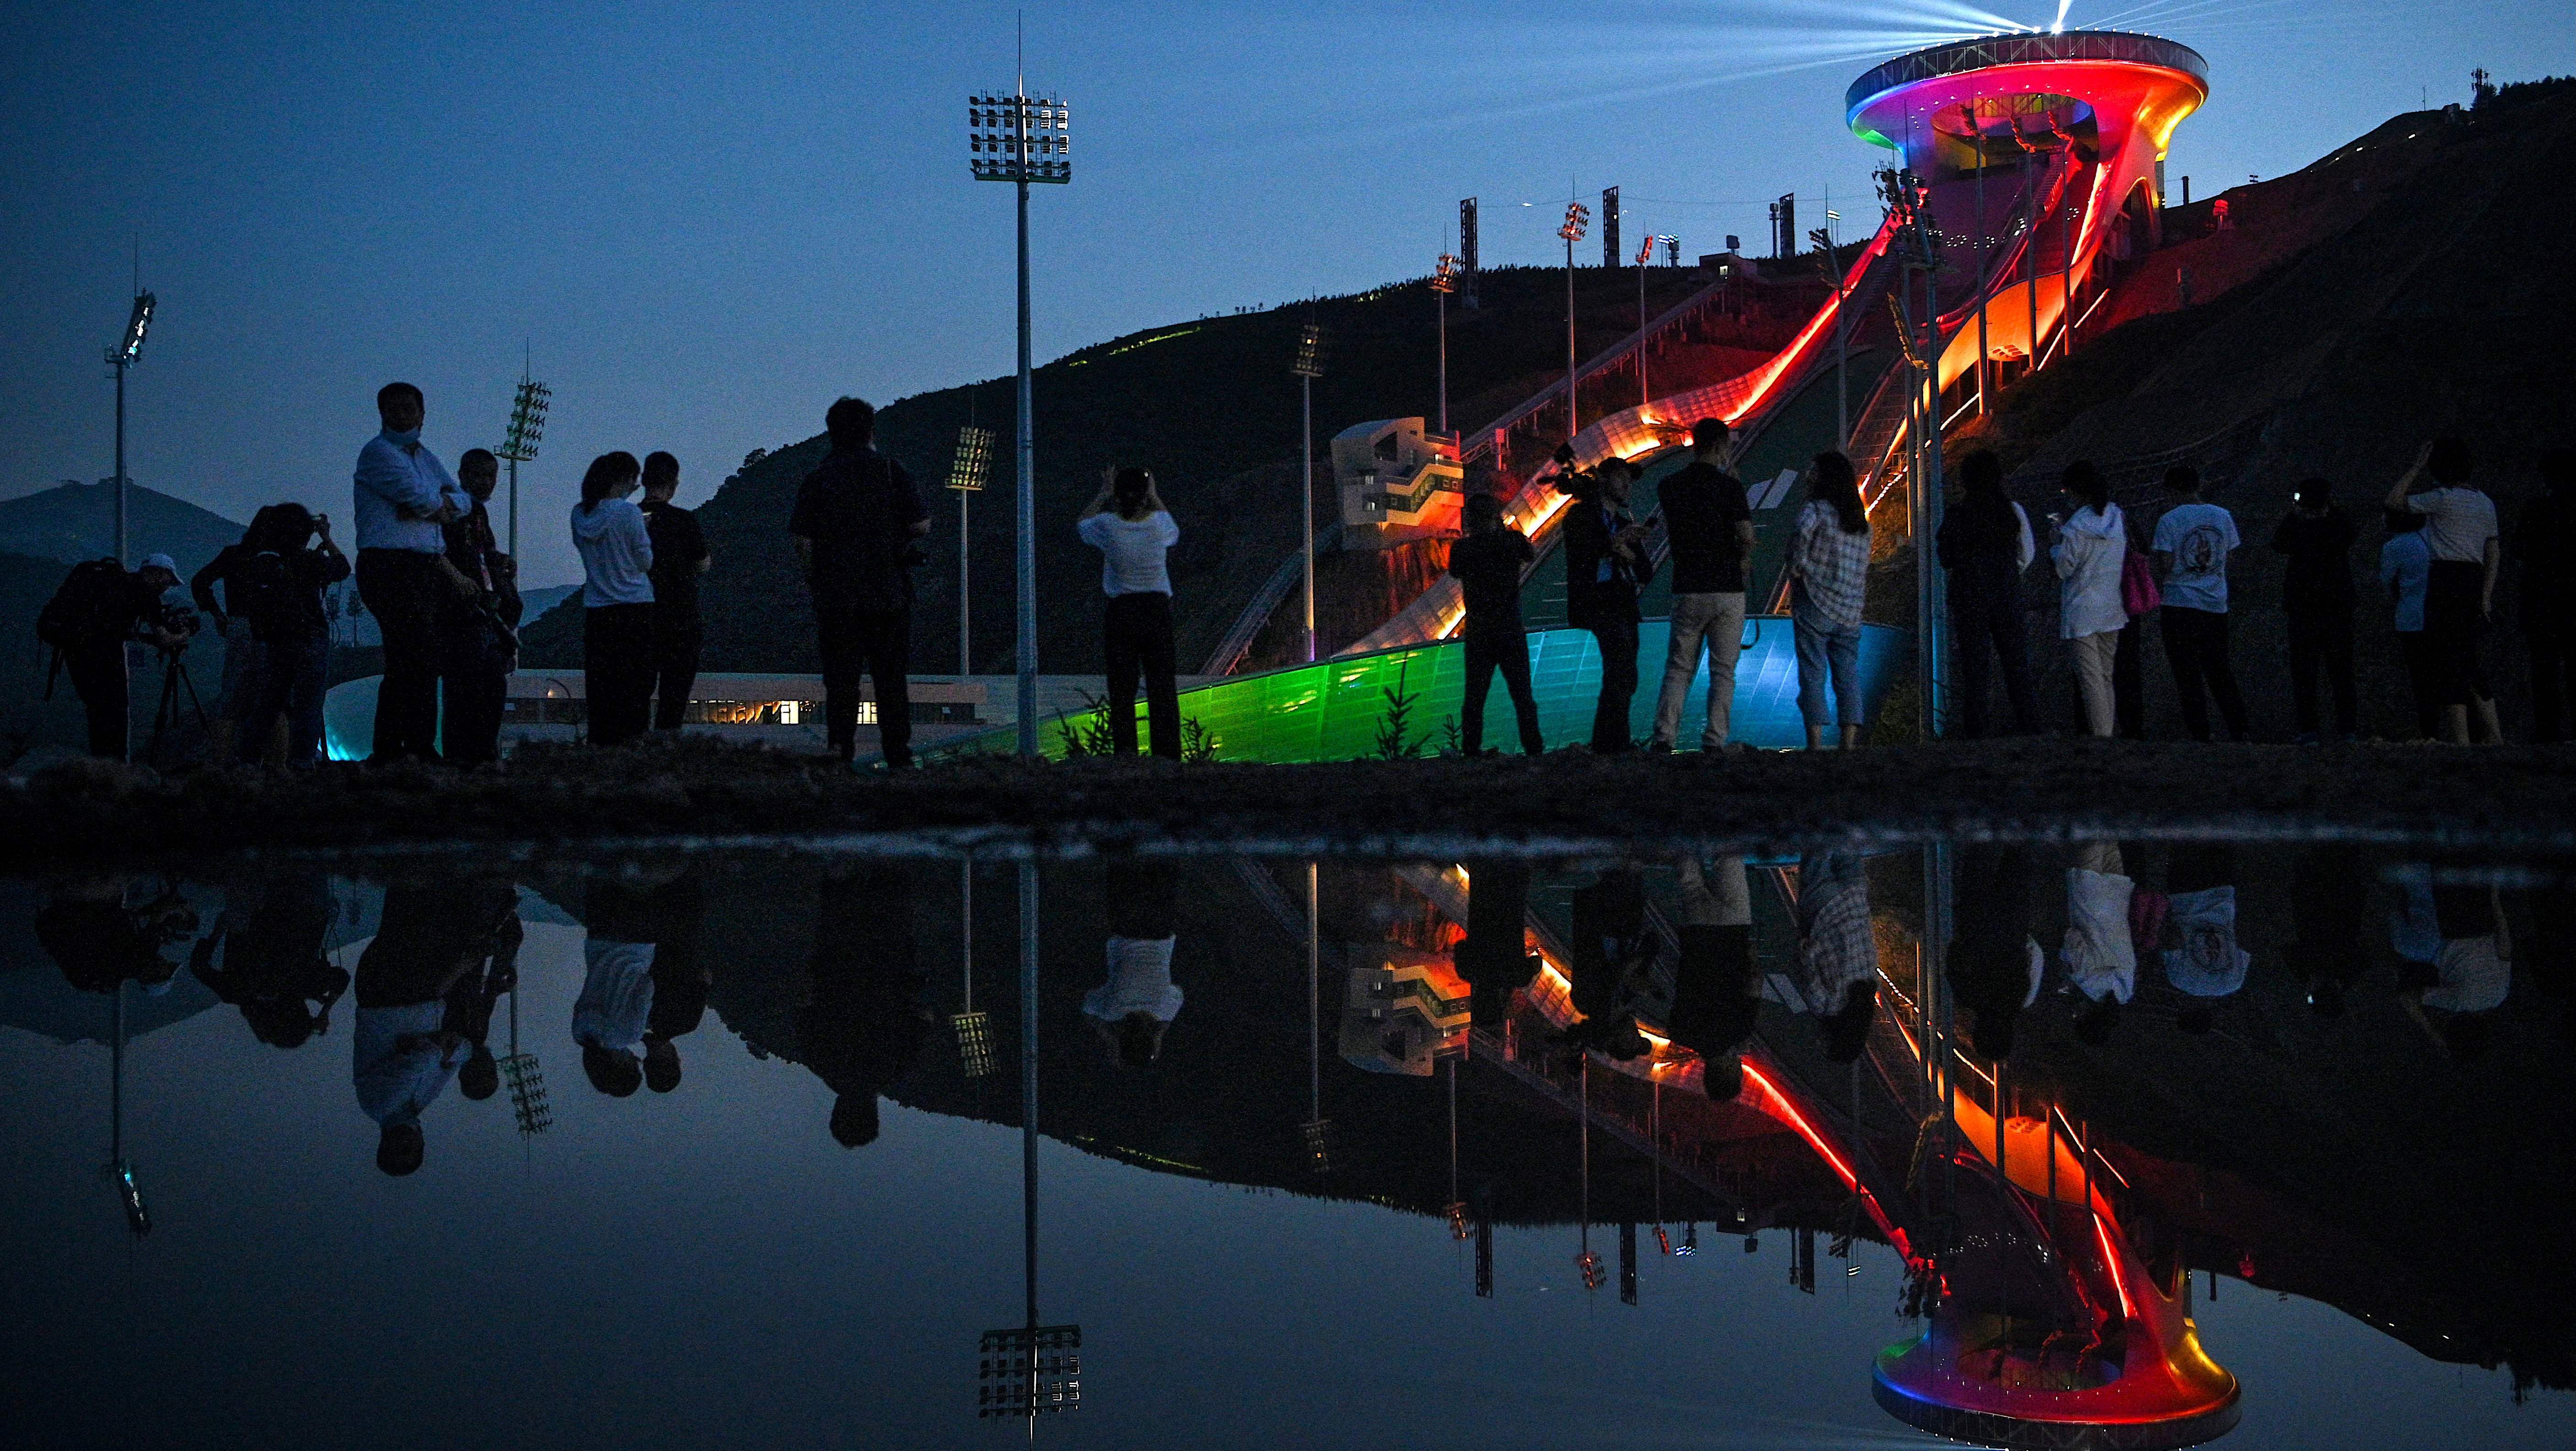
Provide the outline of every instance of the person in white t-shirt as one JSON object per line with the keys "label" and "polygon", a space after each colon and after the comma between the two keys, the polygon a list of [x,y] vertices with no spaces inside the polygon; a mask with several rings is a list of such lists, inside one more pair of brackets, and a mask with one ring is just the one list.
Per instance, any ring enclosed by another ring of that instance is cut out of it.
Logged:
{"label": "person in white t-shirt", "polygon": [[[2502,554],[2494,501],[2472,482],[2472,459],[2465,441],[2452,436],[2428,442],[2387,496],[2386,507],[2428,516],[2424,533],[2431,557],[2425,592],[2423,625],[2428,656],[2446,677],[2446,731],[2454,744],[2469,744],[2472,712],[2484,742],[2502,742],[2494,694],[2480,662],[2483,640],[2494,613],[2494,598]],[[2429,472],[2435,486],[2418,491],[2419,480]]]}
{"label": "person in white t-shirt", "polygon": [[1107,665],[1107,708],[1116,754],[1132,757],[1138,746],[1134,704],[1140,673],[1145,691],[1152,755],[1177,760],[1181,755],[1171,591],[1165,555],[1179,537],[1177,526],[1156,492],[1153,476],[1146,468],[1118,468],[1081,515],[1077,527],[1080,538],[1104,554],[1103,587],[1109,598],[1104,630]]}
{"label": "person in white t-shirt", "polygon": [[1084,995],[1081,1010],[1108,1046],[1114,1063],[1127,1068],[1148,1068],[1158,1057],[1164,1034],[1183,1006],[1184,991],[1170,979],[1177,938],[1175,928],[1178,869],[1167,863],[1135,863],[1109,867],[1105,881],[1106,915],[1110,932],[1106,945],[1107,980]]}
{"label": "person in white t-shirt", "polygon": [[2135,989],[2136,959],[2129,913],[2135,886],[2117,841],[2095,840],[2080,845],[2075,863],[2066,870],[2067,925],[2059,957],[2067,971],[2067,988],[2088,998],[2088,1005],[2078,1012],[2074,1026],[2078,1039],[2097,1048],[2108,1041]]}
{"label": "person in white t-shirt", "polygon": [[2234,852],[2225,844],[2193,843],[2175,847],[2166,873],[2168,920],[2176,945],[2163,950],[2162,959],[2167,982],[2189,999],[2177,1009],[2176,1026],[2187,1033],[2208,1034],[2215,1024],[2213,1004],[2242,990],[2250,967],[2250,953],[2238,943]]}
{"label": "person in white t-shirt", "polygon": [[[2410,1016],[2453,1060],[2466,1061],[2483,1054],[2488,1042],[2488,1014],[2503,1006],[2510,994],[2512,951],[2510,928],[2497,888],[2438,884],[2430,863],[2411,863],[2397,869],[2398,884],[2406,895],[2406,908],[2392,919],[2392,936],[2401,957],[2399,1001]],[[2427,1009],[2442,1014],[2438,1024],[2427,1016]]]}
{"label": "person in white t-shirt", "polygon": [[2215,697],[2233,740],[2248,739],[2248,713],[2229,661],[2227,564],[2241,539],[2232,515],[2224,508],[2200,500],[2200,475],[2187,465],[2168,469],[2163,484],[2181,499],[2158,520],[2150,551],[2162,585],[2161,631],[2186,726],[2194,740],[2208,741],[2212,734],[2204,692]]}

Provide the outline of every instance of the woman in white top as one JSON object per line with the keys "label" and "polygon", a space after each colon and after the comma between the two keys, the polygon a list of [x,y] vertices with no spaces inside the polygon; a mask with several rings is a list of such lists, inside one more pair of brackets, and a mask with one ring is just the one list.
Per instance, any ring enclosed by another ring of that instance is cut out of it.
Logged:
{"label": "woman in white top", "polygon": [[1178,529],[1159,497],[1151,473],[1141,467],[1118,468],[1080,516],[1078,536],[1104,555],[1103,588],[1109,598],[1104,628],[1107,663],[1107,708],[1116,754],[1131,757],[1138,749],[1134,701],[1141,673],[1147,699],[1151,752],[1158,757],[1179,760],[1181,747],[1170,587],[1165,554],[1179,537]]}
{"label": "woman in white top", "polygon": [[2076,510],[2059,526],[2050,555],[2061,584],[2061,635],[2071,643],[2089,733],[2100,739],[2114,735],[2116,721],[2113,672],[2121,632],[2129,618],[2122,595],[2122,572],[2129,545],[2124,514],[2111,499],[2108,484],[2090,462],[2078,461],[2066,469],[2061,486]]}
{"label": "woman in white top", "polygon": [[596,458],[583,478],[582,498],[571,513],[571,531],[585,567],[585,679],[591,743],[606,746],[637,739],[646,733],[654,684],[651,571],[653,558],[647,519],[629,496],[639,487],[641,467],[634,455],[619,450]]}
{"label": "woman in white top", "polygon": [[[2394,484],[2385,502],[2389,509],[2428,516],[2424,536],[2432,554],[2423,609],[2427,651],[2446,680],[2445,730],[2452,743],[2469,745],[2473,710],[2481,741],[2500,744],[2502,737],[2493,691],[2482,668],[2483,640],[2494,611],[2494,595],[2501,564],[2500,538],[2494,501],[2472,481],[2472,459],[2465,441],[2454,436],[2425,443],[2409,470]],[[2434,486],[2418,491],[2418,483],[2429,472]]]}

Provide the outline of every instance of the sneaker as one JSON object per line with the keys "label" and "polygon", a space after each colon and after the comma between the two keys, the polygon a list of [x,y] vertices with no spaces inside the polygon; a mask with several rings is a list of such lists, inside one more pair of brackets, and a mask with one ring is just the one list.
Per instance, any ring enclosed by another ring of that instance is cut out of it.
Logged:
{"label": "sneaker", "polygon": [[1668,756],[1673,754],[1674,748],[1672,742],[1657,739],[1648,741],[1644,749],[1647,754],[1661,756]]}

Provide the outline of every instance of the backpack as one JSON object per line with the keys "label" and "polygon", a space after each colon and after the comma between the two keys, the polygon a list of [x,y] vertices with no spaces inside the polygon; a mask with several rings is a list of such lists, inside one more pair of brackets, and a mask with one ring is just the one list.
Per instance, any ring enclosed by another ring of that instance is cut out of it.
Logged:
{"label": "backpack", "polygon": [[126,600],[124,586],[129,574],[116,560],[104,558],[77,563],[41,610],[36,623],[38,641],[58,652],[95,643],[102,638],[120,636],[127,621],[121,617]]}
{"label": "backpack", "polygon": [[262,641],[295,636],[294,583],[283,555],[270,549],[237,559],[224,579],[227,613],[247,621],[255,638]]}

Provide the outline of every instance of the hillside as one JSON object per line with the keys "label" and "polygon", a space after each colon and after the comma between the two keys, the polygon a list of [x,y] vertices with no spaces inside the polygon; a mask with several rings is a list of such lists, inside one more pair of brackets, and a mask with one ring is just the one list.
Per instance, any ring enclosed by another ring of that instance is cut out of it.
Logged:
{"label": "hillside", "polygon": [[[68,563],[114,555],[114,490],[102,485],[66,484],[0,503],[0,552]],[[185,579],[223,547],[240,539],[244,526],[198,506],[145,487],[131,486],[128,491],[128,534],[130,559],[158,551],[172,555]]]}
{"label": "hillside", "polygon": [[[1183,535],[1171,558],[1183,669],[1201,661],[1297,541],[1298,385],[1289,371],[1299,329],[1310,313],[1330,330],[1331,356],[1314,392],[1319,514],[1332,508],[1325,442],[1348,424],[1392,416],[1437,417],[1434,295],[1421,280],[1277,310],[1176,322],[1082,349],[1036,370],[1041,666],[1053,672],[1099,669],[1098,555],[1074,539],[1070,523],[1114,462],[1154,468]],[[972,501],[974,660],[979,671],[1008,670],[1012,646],[1013,383],[1008,377],[909,397],[882,407],[879,444],[923,483],[934,511],[914,630],[916,669],[945,672],[957,661],[956,496],[941,489],[957,430],[971,418],[998,431],[993,482]],[[797,485],[824,453],[818,425],[827,397],[811,401],[818,434],[751,461],[703,504],[702,519],[715,560],[706,584],[708,670],[815,670],[809,613],[782,532]],[[1483,273],[1481,313],[1450,308],[1452,424],[1474,428],[1542,389],[1563,367],[1563,271],[1517,267]],[[1581,352],[1588,358],[1634,331],[1638,301],[1634,269],[1577,268]],[[579,617],[565,607],[527,631],[527,659],[563,668],[579,664]],[[1706,285],[1696,268],[1648,268],[1648,307],[1658,314]],[[1007,318],[992,319],[996,348],[1008,344]],[[1687,365],[1691,359],[1657,359],[1658,370]]]}
{"label": "hillside", "polygon": [[[2469,439],[2510,540],[2521,508],[2537,491],[2533,462],[2542,448],[2576,442],[2564,395],[2562,342],[2576,326],[2576,294],[2553,242],[2576,225],[2576,204],[2562,180],[2576,153],[2576,81],[2512,86],[2479,110],[2405,114],[2293,176],[2230,191],[2232,228],[2212,230],[2206,202],[2169,216],[2169,246],[2135,263],[2104,310],[2133,320],[2081,343],[2073,359],[2002,395],[1995,417],[1954,431],[1950,451],[1991,443],[2015,469],[2014,492],[2038,513],[2066,462],[2085,457],[2105,467],[2141,530],[2170,502],[2155,485],[2168,463],[2189,462],[2205,475],[2209,498],[2235,512],[2247,546],[2230,570],[2235,658],[2259,734],[2286,735],[2291,725],[2278,559],[2265,547],[2297,480],[2321,475],[2363,526],[2354,568],[2367,580],[2378,555],[2378,500],[2428,436],[2451,431]],[[2358,641],[2364,734],[2412,735],[2412,711],[2386,609],[2365,589]],[[2488,666],[2509,726],[2528,719],[2508,575]],[[2169,674],[2151,629],[2146,672],[2152,733],[2178,732]],[[2035,648],[2052,701],[2069,689],[2062,649]],[[2033,584],[2037,643],[2055,638],[2054,591]],[[2176,312],[2181,269],[2192,269],[2194,305]]]}

